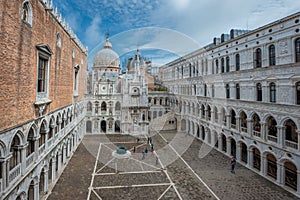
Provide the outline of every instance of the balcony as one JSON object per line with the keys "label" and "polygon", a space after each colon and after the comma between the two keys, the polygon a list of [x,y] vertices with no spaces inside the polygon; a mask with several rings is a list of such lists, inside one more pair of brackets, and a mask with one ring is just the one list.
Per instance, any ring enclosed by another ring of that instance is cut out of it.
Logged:
{"label": "balcony", "polygon": [[52,144],[53,142],[53,136],[52,138],[48,139],[47,144],[49,148]]}
{"label": "balcony", "polygon": [[10,169],[9,176],[9,183],[12,183],[13,181],[18,179],[21,175],[21,163],[19,163],[19,164],[15,166],[11,171]]}
{"label": "balcony", "polygon": [[277,143],[277,137],[276,136],[268,135],[268,140],[273,142]]}
{"label": "balcony", "polygon": [[285,141],[285,146],[288,147],[295,149],[298,149],[298,145],[297,142],[286,140]]}
{"label": "balcony", "polygon": [[252,132],[254,136],[261,138],[259,137],[261,137],[261,133],[258,131],[253,130],[253,132]]}
{"label": "balcony", "polygon": [[241,127],[241,131],[245,133],[247,133],[247,127]]}
{"label": "balcony", "polygon": [[39,155],[40,155],[44,152],[45,148],[45,144],[43,144],[43,145],[39,147]]}
{"label": "balcony", "polygon": [[30,154],[26,159],[26,168],[28,168],[34,161],[34,157],[35,153],[34,152]]}

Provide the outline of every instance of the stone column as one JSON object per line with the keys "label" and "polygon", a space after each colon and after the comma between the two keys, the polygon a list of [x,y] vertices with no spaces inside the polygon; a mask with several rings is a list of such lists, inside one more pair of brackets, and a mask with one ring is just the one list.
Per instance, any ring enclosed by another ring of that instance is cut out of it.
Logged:
{"label": "stone column", "polygon": [[[297,132],[298,136],[298,145],[297,143],[298,147],[298,151],[300,151],[300,130],[295,131]],[[296,179],[299,180],[300,182],[300,179]]]}
{"label": "stone column", "polygon": [[208,109],[206,107],[204,111],[205,112],[205,116],[204,116],[206,121],[208,121]]}
{"label": "stone column", "polygon": [[279,146],[279,147],[283,148],[285,145],[285,134],[284,127],[282,126],[276,126],[277,128],[277,143]]}
{"label": "stone column", "polygon": [[63,164],[67,163],[66,162],[66,147],[67,149],[66,145],[63,145]]}
{"label": "stone column", "polygon": [[223,113],[219,112],[216,114],[218,115],[218,119],[217,123],[224,125],[223,124],[222,114]]}
{"label": "stone column", "polygon": [[58,153],[57,160],[58,158],[58,171],[61,171],[61,161],[62,155],[60,150]]}
{"label": "stone column", "polygon": [[20,152],[21,158],[20,156],[21,161],[20,159],[21,163],[21,175],[24,175],[26,170],[26,149],[28,145],[28,143],[22,146],[20,146]]}
{"label": "stone column", "polygon": [[228,150],[225,152],[229,155],[231,155],[231,142],[230,138],[227,138],[226,141],[227,146],[226,150]]}
{"label": "stone column", "polygon": [[265,155],[261,155],[261,174],[264,176],[268,175],[267,174],[267,159]]}
{"label": "stone column", "polygon": [[252,149],[248,149],[247,160],[247,165],[249,168],[253,168],[253,150]]}
{"label": "stone column", "polygon": [[222,151],[223,146],[222,142],[222,138],[221,135],[218,135],[218,150],[221,151]]}
{"label": "stone column", "polygon": [[216,143],[215,138],[215,133],[212,129],[211,134],[211,146],[214,147]]}
{"label": "stone column", "polygon": [[48,168],[46,171],[44,168],[44,186],[43,190],[45,191],[42,191],[46,194],[48,190]]}
{"label": "stone column", "polygon": [[[2,169],[1,173],[2,177],[2,191],[4,191],[8,185],[7,186],[8,180],[7,182],[9,175],[9,170],[7,172],[7,169],[9,169],[9,159],[11,157],[5,157],[7,158],[2,158],[0,159],[1,165],[1,169]],[[1,191],[1,187],[0,189]]]}
{"label": "stone column", "polygon": [[56,156],[54,156],[51,161],[52,161],[52,172],[49,173],[52,173],[52,178],[51,182],[53,183],[55,181],[56,177],[56,158],[57,160]]}
{"label": "stone column", "polygon": [[267,135],[266,132],[267,134],[266,127],[266,122],[261,122],[261,136],[264,141],[267,141]]}
{"label": "stone column", "polygon": [[247,118],[249,119],[246,119],[247,123],[247,130],[248,136],[249,134],[252,138],[253,134],[252,132],[253,128],[253,120],[251,118]]}
{"label": "stone column", "polygon": [[231,115],[227,115],[229,114],[225,115],[226,117],[226,126],[229,130],[231,127]]}
{"label": "stone column", "polygon": [[36,137],[34,139],[34,145],[35,147],[34,146],[35,156],[35,160],[37,160],[39,156],[39,140],[40,136]]}
{"label": "stone column", "polygon": [[277,184],[282,185],[284,184],[284,168],[282,164],[277,161],[277,181],[276,179]]}
{"label": "stone column", "polygon": [[10,187],[9,186],[9,179],[10,165],[10,159],[12,159],[12,153],[10,153],[8,157],[5,159],[7,159],[6,162],[6,166],[4,167],[7,167],[3,170],[6,170],[6,188]]}
{"label": "stone column", "polygon": [[240,133],[241,129],[241,118],[238,116],[236,116],[236,128]]}
{"label": "stone column", "polygon": [[33,188],[34,186],[34,199],[37,200],[39,199],[39,181],[37,180],[34,184]]}
{"label": "stone column", "polygon": [[299,182],[300,178],[300,172],[298,169],[297,174],[297,193],[299,196],[300,192],[300,186]]}
{"label": "stone column", "polygon": [[236,146],[236,159],[239,161],[241,161],[241,143],[237,143]]}

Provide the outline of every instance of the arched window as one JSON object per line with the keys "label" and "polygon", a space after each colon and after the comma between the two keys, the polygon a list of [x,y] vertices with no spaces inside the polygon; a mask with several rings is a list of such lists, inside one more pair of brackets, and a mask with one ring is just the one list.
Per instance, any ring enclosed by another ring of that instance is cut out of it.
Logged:
{"label": "arched window", "polygon": [[230,72],[230,59],[228,55],[226,58],[226,72]]}
{"label": "arched window", "polygon": [[226,84],[226,98],[230,98],[230,88],[229,84]]}
{"label": "arched window", "polygon": [[239,71],[240,69],[240,55],[238,54],[237,53],[235,57],[236,65],[236,71]]}
{"label": "arched window", "polygon": [[256,100],[258,101],[262,101],[262,87],[260,83],[257,83],[256,86]]}
{"label": "arched window", "polygon": [[269,48],[269,65],[271,66],[276,65],[276,61],[275,50],[275,45],[270,45]]}
{"label": "arched window", "polygon": [[217,58],[215,62],[216,68],[216,73],[220,72],[219,71],[219,62]]}
{"label": "arched window", "polygon": [[225,68],[224,70],[225,66],[225,63],[224,58],[221,58],[221,73],[224,73]]}
{"label": "arched window", "polygon": [[254,54],[254,67],[256,68],[260,68],[261,66],[261,61],[262,63],[261,58],[262,55],[261,54],[261,49],[260,48],[256,49],[256,50]]}
{"label": "arched window", "polygon": [[299,105],[300,105],[300,81],[296,83],[296,104]]}
{"label": "arched window", "polygon": [[206,98],[207,94],[207,86],[208,85],[204,84],[204,95]]}
{"label": "arched window", "polygon": [[216,96],[215,95],[215,91],[214,86],[213,84],[211,90],[212,88],[212,97]]}
{"label": "arched window", "polygon": [[276,87],[275,83],[271,82],[273,83],[270,83],[270,102],[271,102],[275,103],[276,101]]}
{"label": "arched window", "polygon": [[30,25],[32,25],[32,8],[29,1],[27,0],[25,0],[22,5],[22,13],[21,18],[22,20]]}
{"label": "arched window", "polygon": [[192,67],[190,63],[189,66],[189,77],[192,77]]}
{"label": "arched window", "polygon": [[57,47],[61,48],[61,38],[60,33],[57,33],[57,39],[56,37],[57,41]]}
{"label": "arched window", "polygon": [[236,84],[236,99],[240,99],[240,88],[239,84]]}
{"label": "arched window", "polygon": [[295,62],[300,62],[300,38],[297,38],[295,41]]}
{"label": "arched window", "polygon": [[194,89],[194,95],[198,94],[197,93],[197,90],[196,85],[195,83],[193,87]]}

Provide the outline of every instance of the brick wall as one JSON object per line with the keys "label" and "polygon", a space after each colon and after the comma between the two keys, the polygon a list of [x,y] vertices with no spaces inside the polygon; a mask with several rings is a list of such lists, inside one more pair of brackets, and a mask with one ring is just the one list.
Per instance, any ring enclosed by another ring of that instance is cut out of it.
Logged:
{"label": "brick wall", "polygon": [[[34,104],[36,100],[37,60],[37,52],[36,45],[41,44],[48,44],[53,52],[50,62],[49,87],[49,99],[52,100],[47,110],[48,113],[71,104],[84,98],[85,87],[86,83],[86,56],[59,24],[55,18],[45,8],[43,4],[37,0],[30,0],[33,13],[32,27],[21,20],[21,8],[23,0],[0,0],[0,96],[0,112],[1,116],[0,125],[0,131],[14,126],[21,123],[34,119],[36,115]],[[74,98],[74,75],[75,71],[74,66],[78,64],[80,67],[78,78],[79,82],[78,97]],[[61,49],[56,46],[56,36],[59,31],[62,42]],[[75,59],[72,58],[72,51],[73,47],[75,51]]]}

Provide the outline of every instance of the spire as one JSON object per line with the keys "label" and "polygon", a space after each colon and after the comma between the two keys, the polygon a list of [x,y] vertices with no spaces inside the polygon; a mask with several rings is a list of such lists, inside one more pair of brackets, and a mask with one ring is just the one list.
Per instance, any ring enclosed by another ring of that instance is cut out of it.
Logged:
{"label": "spire", "polygon": [[104,44],[104,48],[112,48],[112,45],[109,41],[109,34],[107,31],[106,36],[106,40]]}

